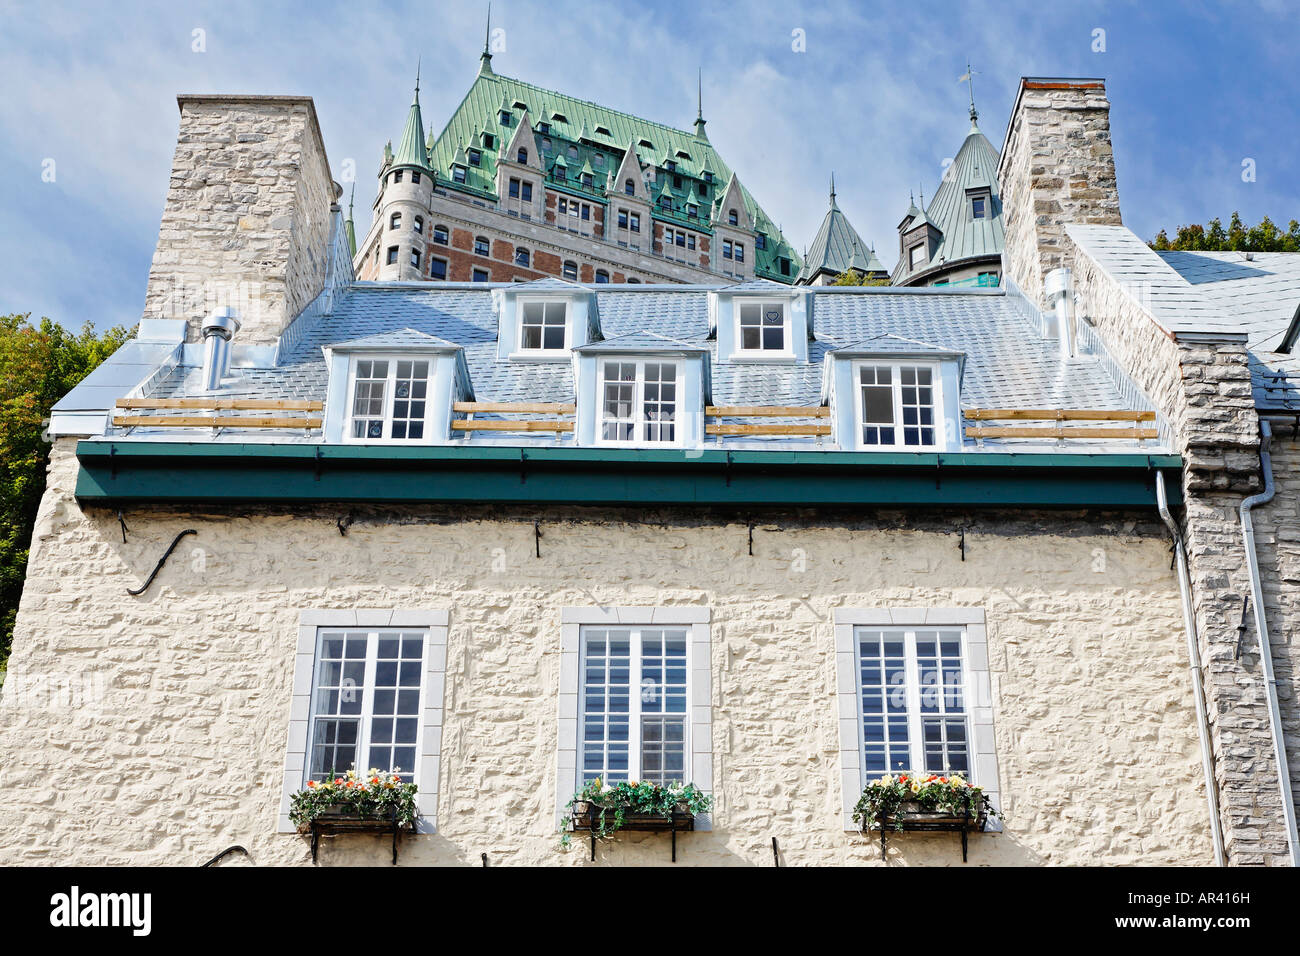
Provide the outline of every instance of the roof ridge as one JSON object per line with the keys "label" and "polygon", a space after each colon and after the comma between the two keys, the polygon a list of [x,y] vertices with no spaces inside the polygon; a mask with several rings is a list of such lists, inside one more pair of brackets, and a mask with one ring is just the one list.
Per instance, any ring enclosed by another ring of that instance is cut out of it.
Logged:
{"label": "roof ridge", "polygon": [[643,123],[658,127],[667,131],[677,133],[688,139],[695,139],[695,133],[624,111],[615,109],[580,97],[565,93],[559,90],[548,89],[518,78],[499,73],[492,74],[492,78],[508,80],[536,91],[554,96],[561,96],[580,104],[625,117]]}

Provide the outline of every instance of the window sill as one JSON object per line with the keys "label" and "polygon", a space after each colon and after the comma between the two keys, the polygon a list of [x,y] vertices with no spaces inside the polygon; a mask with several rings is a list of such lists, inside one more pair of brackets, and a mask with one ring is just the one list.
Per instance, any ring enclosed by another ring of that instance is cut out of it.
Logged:
{"label": "window sill", "polygon": [[794,364],[798,358],[791,352],[775,352],[771,353],[742,351],[736,351],[729,356],[728,361],[735,363],[762,364]]}

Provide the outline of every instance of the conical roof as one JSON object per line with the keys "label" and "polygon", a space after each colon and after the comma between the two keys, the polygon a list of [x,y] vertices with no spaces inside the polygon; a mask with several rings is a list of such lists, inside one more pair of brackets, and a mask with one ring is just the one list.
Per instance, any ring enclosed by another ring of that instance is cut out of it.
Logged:
{"label": "conical roof", "polygon": [[417,80],[413,102],[410,108],[406,125],[394,156],[394,166],[408,166],[424,169],[429,169],[428,155],[424,139],[425,135],[418,95],[419,89]]}
{"label": "conical roof", "polygon": [[823,272],[838,275],[852,269],[868,274],[886,272],[866,242],[864,242],[838,206],[832,183],[828,211],[805,257],[804,266],[800,278],[807,282]]}

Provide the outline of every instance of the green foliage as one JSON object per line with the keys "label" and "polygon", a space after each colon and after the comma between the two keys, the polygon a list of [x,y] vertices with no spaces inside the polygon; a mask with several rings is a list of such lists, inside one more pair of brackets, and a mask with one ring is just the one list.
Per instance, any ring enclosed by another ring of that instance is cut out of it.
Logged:
{"label": "green foliage", "polygon": [[870,278],[866,274],[852,269],[838,275],[830,285],[837,286],[887,286],[891,284],[889,278]]}
{"label": "green foliage", "polygon": [[1164,229],[1148,245],[1155,250],[1281,252],[1300,252],[1300,222],[1292,218],[1285,233],[1266,216],[1256,226],[1246,227],[1238,213],[1234,211],[1226,230],[1217,216],[1206,226],[1195,224],[1178,227],[1175,238],[1171,240]]}
{"label": "green foliage", "polygon": [[303,828],[328,809],[342,808],[348,815],[363,819],[391,819],[395,813],[399,825],[413,825],[418,816],[415,799],[418,788],[414,783],[403,783],[397,775],[372,768],[363,778],[351,770],[331,780],[319,783],[313,781],[304,789],[291,796],[290,820],[298,827]]}
{"label": "green foliage", "polygon": [[[692,815],[710,812],[713,800],[692,784],[661,786],[647,782],[604,785],[599,777],[588,783],[571,798],[565,809],[572,812],[577,804],[588,804],[596,822],[595,836],[602,839],[607,838],[623,826],[627,814],[649,814],[671,819],[675,811],[682,806]],[[561,839],[562,846],[569,847],[573,822],[571,817],[565,824]]]}
{"label": "green foliage", "polygon": [[[882,818],[892,818],[895,828],[903,830],[903,821],[897,812],[904,802],[917,802],[923,811],[947,813],[956,816],[964,815],[968,810],[974,814],[983,798],[983,788],[968,783],[960,773],[949,775],[902,773],[895,775],[886,775],[867,785],[854,809],[853,818],[865,830],[877,825]],[[996,810],[986,804],[985,809],[990,816],[997,816]]]}
{"label": "green foliage", "polygon": [[117,349],[132,333],[118,326],[99,335],[88,322],[79,333],[70,333],[47,318],[33,326],[28,313],[0,316],[0,669],[7,661],[17,609],[23,584],[31,535],[36,513],[45,485],[45,468],[49,447],[44,425],[53,404]]}

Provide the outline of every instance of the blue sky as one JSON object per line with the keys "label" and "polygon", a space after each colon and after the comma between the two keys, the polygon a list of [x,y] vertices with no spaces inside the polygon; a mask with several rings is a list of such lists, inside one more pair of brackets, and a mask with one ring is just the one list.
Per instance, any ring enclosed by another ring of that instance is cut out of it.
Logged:
{"label": "blue sky", "polygon": [[[930,196],[967,129],[966,87],[956,81],[972,61],[981,126],[998,147],[1020,75],[1099,76],[1108,79],[1123,218],[1140,236],[1239,210],[1247,220],[1300,218],[1300,71],[1300,5],[1290,0],[1165,3],[864,3],[858,2],[642,3],[496,0],[492,24],[503,29],[506,49],[494,57],[496,71],[686,129],[695,118],[696,68],[703,68],[705,113],[712,142],[799,249],[810,241],[825,212],[828,175],[835,171],[839,204],[888,266],[896,260],[896,227],[913,189]],[[400,137],[418,57],[423,61],[422,102],[426,121],[440,127],[472,81],[483,39],[485,2],[358,3],[46,3],[0,2],[0,165],[6,185],[0,211],[0,313],[29,311],[68,324],[134,324],[141,309],[175,142],[178,92],[296,93],[314,96],[336,180],[353,159],[357,173],[358,232],[364,232],[384,141]],[[1255,181],[1241,178],[1244,159],[1254,159]],[[793,50],[796,29],[806,38],[804,52]]]}

